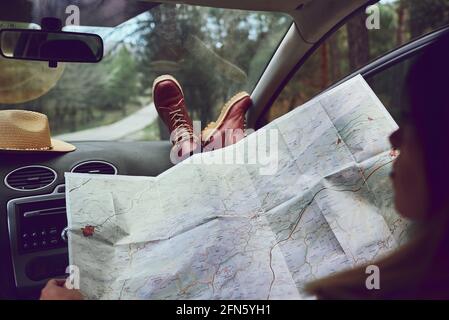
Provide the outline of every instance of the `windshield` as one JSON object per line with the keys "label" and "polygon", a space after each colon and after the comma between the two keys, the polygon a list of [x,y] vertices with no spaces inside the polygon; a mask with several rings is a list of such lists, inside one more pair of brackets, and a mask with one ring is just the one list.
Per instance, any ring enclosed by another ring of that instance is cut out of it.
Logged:
{"label": "windshield", "polygon": [[[216,119],[223,104],[236,93],[243,90],[251,92],[273,54],[292,22],[289,16],[279,13],[269,13],[200,7],[185,5],[161,4],[113,28],[99,27],[67,26],[64,31],[93,32],[99,34],[105,42],[105,56],[99,64],[59,64],[58,69],[49,69],[47,63],[30,61],[7,60],[0,57],[0,109],[23,109],[45,113],[49,118],[52,135],[69,141],[96,140],[151,140],[168,139],[168,132],[159,120],[152,102],[152,82],[159,75],[170,74],[176,77],[183,87],[189,113],[193,119],[201,121],[203,127]],[[0,25],[23,27],[23,24],[0,21]],[[39,28],[30,23],[27,28]]]}

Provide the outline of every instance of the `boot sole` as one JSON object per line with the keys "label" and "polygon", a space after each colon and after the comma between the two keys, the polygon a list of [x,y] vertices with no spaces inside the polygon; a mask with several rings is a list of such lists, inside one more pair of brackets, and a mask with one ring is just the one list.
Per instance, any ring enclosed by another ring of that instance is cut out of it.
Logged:
{"label": "boot sole", "polygon": [[213,136],[218,127],[220,127],[232,107],[233,106],[238,102],[246,97],[247,97],[251,96],[247,93],[245,92],[239,92],[226,103],[222,109],[219,116],[215,126],[214,126],[207,130],[209,132],[206,137],[203,141],[208,143],[209,139]]}
{"label": "boot sole", "polygon": [[168,75],[163,75],[158,77],[154,80],[152,89],[153,95],[153,101],[154,99],[154,91],[156,86],[160,83],[164,81],[173,81],[178,87],[183,95],[184,95],[183,89],[182,88],[178,81],[172,76]]}

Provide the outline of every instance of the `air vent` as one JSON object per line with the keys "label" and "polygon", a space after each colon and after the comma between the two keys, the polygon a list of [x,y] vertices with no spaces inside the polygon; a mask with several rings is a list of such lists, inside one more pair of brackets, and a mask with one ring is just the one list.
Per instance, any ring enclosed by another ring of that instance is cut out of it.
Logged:
{"label": "air vent", "polygon": [[32,191],[42,189],[52,184],[56,180],[57,176],[56,172],[48,167],[40,166],[28,166],[26,167],[18,168],[8,174],[5,178],[5,182],[6,186],[14,190],[21,191]]}
{"label": "air vent", "polygon": [[79,173],[101,174],[106,174],[113,175],[117,174],[117,170],[115,166],[107,162],[101,161],[87,161],[89,162],[84,162],[77,165],[70,172]]}

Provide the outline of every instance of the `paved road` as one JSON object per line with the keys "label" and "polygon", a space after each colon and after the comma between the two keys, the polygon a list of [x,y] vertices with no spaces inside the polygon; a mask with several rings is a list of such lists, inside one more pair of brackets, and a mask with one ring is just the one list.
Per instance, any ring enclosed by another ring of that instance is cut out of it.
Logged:
{"label": "paved road", "polygon": [[148,106],[144,107],[136,112],[119,121],[112,124],[89,129],[57,136],[55,138],[67,141],[99,140],[117,140],[139,131],[145,128],[157,119],[158,115],[153,103]]}

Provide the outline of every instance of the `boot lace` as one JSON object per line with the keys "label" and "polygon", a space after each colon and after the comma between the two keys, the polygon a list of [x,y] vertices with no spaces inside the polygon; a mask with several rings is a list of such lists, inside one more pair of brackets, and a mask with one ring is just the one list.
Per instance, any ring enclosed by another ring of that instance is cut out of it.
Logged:
{"label": "boot lace", "polygon": [[[187,123],[186,119],[184,119],[181,106],[179,108],[169,112],[171,126],[174,128],[173,133],[174,135],[172,141],[175,143],[180,142],[186,140],[192,139],[193,135],[193,130],[191,126]],[[178,106],[183,103],[182,99],[178,104]]]}

